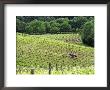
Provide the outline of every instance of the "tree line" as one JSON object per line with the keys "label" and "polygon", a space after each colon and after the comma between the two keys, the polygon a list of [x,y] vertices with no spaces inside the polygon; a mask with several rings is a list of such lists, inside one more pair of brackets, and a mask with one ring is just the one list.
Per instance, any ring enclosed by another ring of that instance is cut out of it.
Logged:
{"label": "tree line", "polygon": [[77,33],[81,34],[81,36],[83,43],[91,46],[94,46],[94,16],[17,16],[16,19],[16,31],[21,33],[34,34],[44,34],[48,33],[53,34],[68,33]]}

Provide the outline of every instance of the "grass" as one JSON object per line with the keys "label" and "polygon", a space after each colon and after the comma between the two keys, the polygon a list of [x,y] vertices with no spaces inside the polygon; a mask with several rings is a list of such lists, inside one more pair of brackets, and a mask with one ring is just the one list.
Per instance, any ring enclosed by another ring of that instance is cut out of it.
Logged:
{"label": "grass", "polygon": [[[41,35],[31,35],[25,34],[23,35],[19,33],[18,32],[16,38],[17,45],[17,49],[16,62],[17,70],[19,66],[22,67],[32,67],[36,68],[35,70],[35,74],[48,74],[48,70],[49,64],[50,62],[51,64],[52,71],[51,74],[59,74],[57,75],[64,74],[94,74],[94,48],[86,46],[82,44],[81,38],[79,34],[52,34],[54,35],[49,34]],[[17,74],[28,74],[30,73],[30,69],[27,73],[25,69],[23,72],[23,68],[21,69],[22,73],[20,73],[18,69]],[[68,53],[70,53],[71,52],[75,52],[77,56],[76,58],[71,58]],[[56,67],[58,70],[57,72]],[[57,67],[56,66],[57,64]]]}

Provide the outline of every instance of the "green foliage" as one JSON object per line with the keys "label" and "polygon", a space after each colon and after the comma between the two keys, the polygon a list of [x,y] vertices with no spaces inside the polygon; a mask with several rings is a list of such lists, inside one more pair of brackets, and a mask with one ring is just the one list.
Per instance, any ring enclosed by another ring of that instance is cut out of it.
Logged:
{"label": "green foliage", "polygon": [[89,45],[90,46],[94,46],[94,21],[92,20],[93,21],[89,21],[84,24],[82,35],[82,39],[83,43]]}
{"label": "green foliage", "polygon": [[81,29],[83,25],[84,25],[87,20],[87,17],[79,16],[81,17],[74,17],[70,22],[73,29],[74,27],[74,31],[75,30]]}
{"label": "green foliage", "polygon": [[[21,23],[21,26],[22,24],[24,29],[25,28],[26,28],[27,31],[24,32],[30,34],[34,34],[32,33],[36,34],[40,33],[39,34],[43,33],[41,34],[48,33],[57,33],[62,32],[60,33],[64,32],[62,33],[67,32],[82,32],[79,30],[83,29],[83,25],[88,21],[90,21],[94,19],[94,17],[90,16],[91,17],[87,16],[89,17],[81,16],[18,16],[16,17],[17,21],[17,29],[22,27],[18,25]],[[26,23],[26,27],[25,27],[24,22]],[[21,20],[22,22],[20,22]],[[44,24],[45,22],[45,26]],[[37,27],[37,31],[36,29]],[[41,28],[41,32],[40,30]],[[53,24],[50,24],[51,23]],[[37,25],[38,24],[40,25]],[[23,22],[23,24],[22,23]]]}
{"label": "green foliage", "polygon": [[58,33],[60,29],[60,27],[59,29],[60,24],[54,21],[51,21],[50,24],[51,28],[50,26],[50,33]]}
{"label": "green foliage", "polygon": [[[60,69],[56,70],[56,68],[53,68],[51,74],[53,75],[57,75],[61,74],[65,75],[70,74],[71,76],[71,74],[75,75],[79,75],[84,74],[85,75],[92,74],[96,73],[94,71],[94,67],[92,66],[84,68],[82,67],[77,67],[79,66],[75,67],[71,68],[73,69],[70,68],[69,70],[69,67],[63,67],[63,71]],[[31,73],[31,68],[27,67],[20,67],[18,66],[16,70],[16,73],[19,74],[31,74],[30,71]],[[34,69],[34,74],[43,74],[48,75],[49,72],[47,68],[43,68],[37,67]]]}
{"label": "green foliage", "polygon": [[17,32],[21,32],[21,33],[25,32],[25,27],[26,23],[18,19],[16,19],[16,30]]}
{"label": "green foliage", "polygon": [[42,21],[35,20],[31,21],[30,23],[28,23],[26,27],[27,33],[32,34],[37,34],[35,33],[40,34],[41,34],[45,33],[45,23]]}
{"label": "green foliage", "polygon": [[60,26],[60,32],[70,32],[71,30],[71,24],[70,26],[69,21],[66,17],[64,20],[63,18],[63,21]]}
{"label": "green foliage", "polygon": [[45,23],[42,21],[38,21],[38,28],[37,26],[38,33],[42,34],[46,33],[45,29],[46,31]]}
{"label": "green foliage", "polygon": [[65,18],[59,18],[55,20],[57,21],[56,22],[60,24],[63,23],[64,19]]}
{"label": "green foliage", "polygon": [[16,19],[16,28],[17,32],[25,33],[30,34],[44,34],[48,33],[53,34],[64,33],[62,34],[69,33],[75,33],[82,34],[82,39],[83,43],[88,45],[90,46],[94,46],[94,17],[92,16],[17,16]]}
{"label": "green foliage", "polygon": [[50,31],[51,26],[49,22],[45,22],[46,33],[49,33]]}
{"label": "green foliage", "polygon": [[[35,72],[37,74],[47,74],[48,72],[48,62],[52,64],[53,69],[52,70],[52,74],[62,74],[62,70],[63,70],[63,74],[94,74],[94,68],[91,67],[94,67],[94,48],[82,45],[82,41],[77,41],[77,39],[81,39],[80,35],[76,34],[54,34],[36,35],[28,35],[23,36],[19,33],[17,33],[17,49],[16,62],[16,66],[29,67],[33,67],[37,68]],[[70,53],[71,51],[76,53],[77,54],[77,58],[70,58],[68,55],[69,51]],[[56,71],[56,63],[58,66],[59,71]],[[76,43],[75,41],[71,42],[72,39],[76,40]],[[21,73],[26,74],[26,72],[24,71]],[[21,72],[23,69],[22,67],[22,69]],[[62,65],[62,69],[61,67]]]}
{"label": "green foliage", "polygon": [[36,32],[37,26],[38,26],[37,21],[38,20],[34,20],[29,23],[27,23],[26,28],[26,33],[32,34],[32,33]]}

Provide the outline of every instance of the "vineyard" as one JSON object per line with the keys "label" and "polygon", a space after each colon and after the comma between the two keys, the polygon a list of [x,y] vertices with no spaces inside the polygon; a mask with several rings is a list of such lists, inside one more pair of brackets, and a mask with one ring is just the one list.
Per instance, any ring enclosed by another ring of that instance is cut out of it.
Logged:
{"label": "vineyard", "polygon": [[[16,74],[50,74],[54,75],[71,74],[93,74],[95,73],[94,66],[94,48],[83,44],[81,40],[81,36],[78,34],[51,34],[35,35],[31,35],[27,34],[17,33],[16,36],[16,51],[17,49],[16,58]],[[70,57],[69,53],[75,53],[77,57],[71,58],[73,57]]]}

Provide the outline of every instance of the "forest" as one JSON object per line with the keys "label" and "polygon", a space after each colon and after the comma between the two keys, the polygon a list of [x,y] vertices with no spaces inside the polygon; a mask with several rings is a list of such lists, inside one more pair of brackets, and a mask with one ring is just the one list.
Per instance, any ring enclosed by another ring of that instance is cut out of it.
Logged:
{"label": "forest", "polygon": [[47,74],[51,75],[74,74],[94,74],[95,70],[94,69],[94,16],[16,16],[16,64],[16,74]]}

